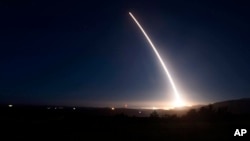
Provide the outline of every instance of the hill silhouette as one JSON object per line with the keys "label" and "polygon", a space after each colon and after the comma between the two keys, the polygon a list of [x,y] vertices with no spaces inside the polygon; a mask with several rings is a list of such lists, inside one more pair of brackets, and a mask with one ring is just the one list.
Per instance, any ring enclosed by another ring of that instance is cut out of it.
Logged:
{"label": "hill silhouette", "polygon": [[212,104],[214,108],[223,108],[223,107],[227,108],[228,111],[232,113],[239,114],[241,114],[250,113],[250,98],[241,98],[243,99],[230,100],[221,102],[217,102],[213,104]]}

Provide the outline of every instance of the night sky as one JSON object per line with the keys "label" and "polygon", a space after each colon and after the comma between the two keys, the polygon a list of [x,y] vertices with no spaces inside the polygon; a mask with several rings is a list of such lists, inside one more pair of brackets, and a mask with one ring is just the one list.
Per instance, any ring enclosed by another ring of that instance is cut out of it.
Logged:
{"label": "night sky", "polygon": [[91,106],[122,106],[127,103],[129,107],[168,106],[174,98],[171,86],[162,68],[153,51],[139,29],[127,12],[132,12],[142,25],[163,57],[170,71],[183,98],[191,104],[198,104],[249,97],[250,91],[250,4],[234,1],[209,2],[179,0],[169,1],[91,1],[67,1],[63,0],[53,1],[0,1],[0,103],[9,104],[40,104]]}

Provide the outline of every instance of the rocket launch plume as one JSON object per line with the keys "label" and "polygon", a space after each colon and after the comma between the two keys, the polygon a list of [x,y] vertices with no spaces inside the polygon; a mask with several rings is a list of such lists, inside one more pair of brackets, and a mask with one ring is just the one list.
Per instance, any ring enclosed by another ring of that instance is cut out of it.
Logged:
{"label": "rocket launch plume", "polygon": [[170,73],[167,68],[164,62],[161,57],[156,48],[147,34],[143,28],[137,20],[130,11],[129,14],[140,29],[148,41],[150,45],[154,51],[160,62],[169,80],[174,91],[175,97],[176,97],[176,101],[175,106],[183,106],[184,103],[183,103],[182,99],[181,99],[175,84],[172,78]]}

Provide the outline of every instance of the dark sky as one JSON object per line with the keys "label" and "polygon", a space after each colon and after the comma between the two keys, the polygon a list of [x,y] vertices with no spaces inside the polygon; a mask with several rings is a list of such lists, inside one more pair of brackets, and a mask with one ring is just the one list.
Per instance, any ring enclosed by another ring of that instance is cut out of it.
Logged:
{"label": "dark sky", "polygon": [[128,14],[130,10],[145,29],[163,57],[171,73],[182,96],[190,103],[202,103],[246,97],[250,96],[250,22],[250,5],[237,1],[188,1],[184,0],[166,1],[91,1],[67,1],[63,0],[53,1],[7,1],[0,1],[0,103],[41,104],[51,104],[93,106],[121,106],[126,103],[130,106],[156,106],[160,104],[167,105],[173,100],[173,92],[170,84],[154,53],[139,29]]}

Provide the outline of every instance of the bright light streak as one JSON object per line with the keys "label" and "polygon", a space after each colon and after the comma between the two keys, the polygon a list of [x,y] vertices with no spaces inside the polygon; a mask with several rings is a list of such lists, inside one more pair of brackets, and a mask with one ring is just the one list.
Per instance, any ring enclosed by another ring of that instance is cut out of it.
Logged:
{"label": "bright light streak", "polygon": [[177,107],[184,106],[184,104],[178,92],[174,82],[166,66],[161,57],[156,48],[149,37],[140,24],[136,19],[130,11],[129,14],[138,26],[148,41],[154,51],[158,58],[164,70],[165,71],[168,78],[171,84],[175,94],[176,99],[175,106]]}

